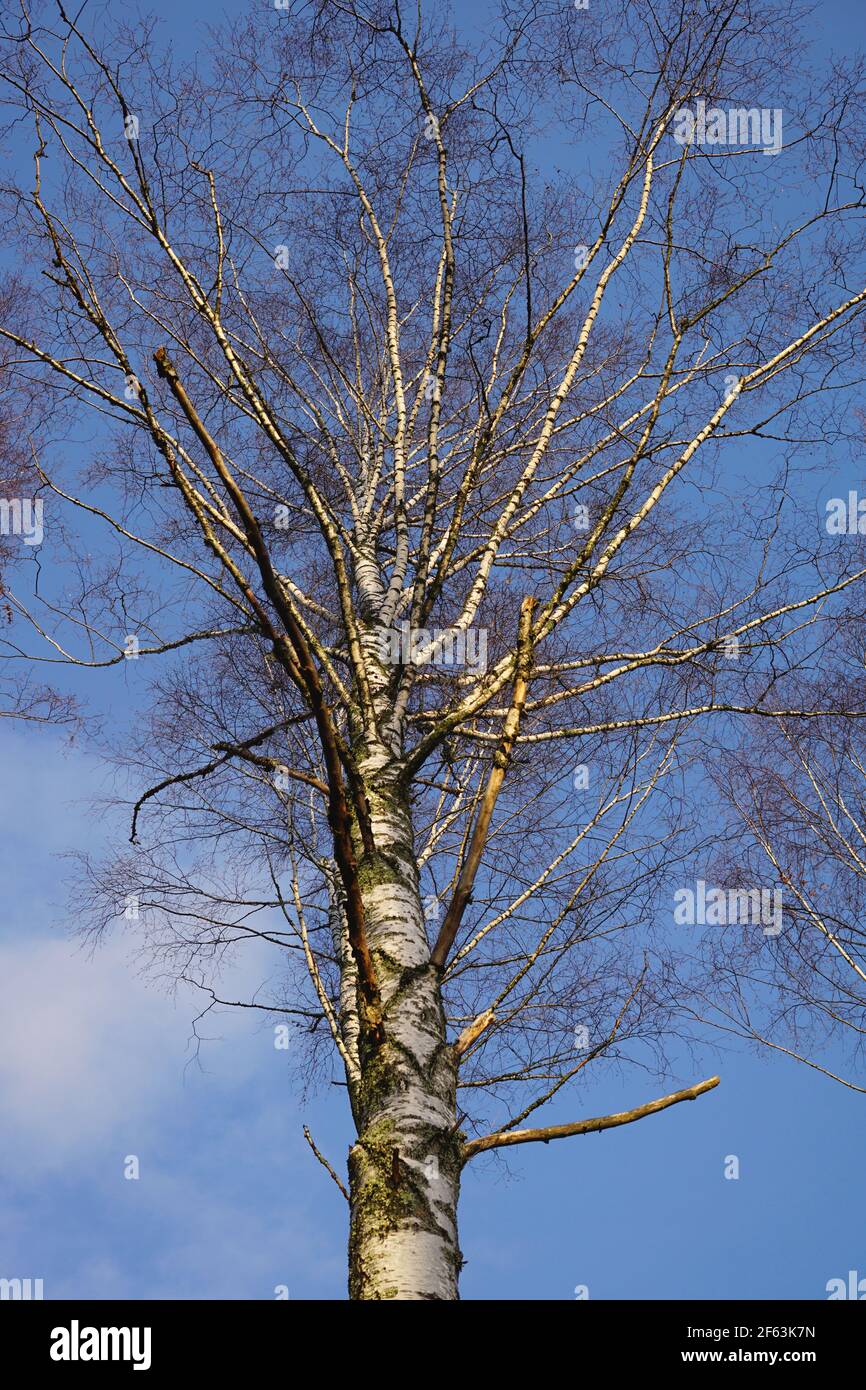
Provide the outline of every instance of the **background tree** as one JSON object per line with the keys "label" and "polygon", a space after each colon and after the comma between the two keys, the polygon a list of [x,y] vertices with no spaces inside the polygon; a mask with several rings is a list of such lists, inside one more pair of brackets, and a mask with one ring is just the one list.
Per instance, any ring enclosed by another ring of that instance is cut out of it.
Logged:
{"label": "background tree", "polygon": [[[723,1029],[786,1053],[860,1092],[866,1088],[853,1079],[861,1067],[866,1009],[866,943],[862,926],[866,872],[866,772],[860,729],[842,720],[804,721],[779,720],[751,731],[745,747],[730,756],[720,782],[720,793],[731,809],[730,844],[719,855],[720,878],[747,880],[767,870],[784,889],[787,903],[785,941],[764,952],[714,953],[715,994],[711,1007]],[[850,1067],[843,1076],[829,1069],[822,1055],[827,1039],[841,1035],[849,1043]],[[856,692],[835,690],[831,698],[847,707]]]}
{"label": "background tree", "polygon": [[[8,630],[15,621],[15,606],[4,588],[7,569],[27,553],[37,566],[36,557],[43,529],[35,503],[40,497],[39,480],[26,447],[26,434],[20,412],[20,393],[9,381],[4,369],[9,357],[9,345],[4,343],[0,353],[0,626]],[[0,677],[0,718],[76,725],[76,701],[37,679],[34,670],[5,661]],[[0,317],[9,310],[9,295],[0,304]],[[6,647],[20,657],[24,655],[14,643],[7,642]]]}
{"label": "background tree", "polygon": [[[468,51],[441,10],[374,2],[268,6],[221,29],[200,73],[177,68],[147,22],[129,27],[103,11],[80,23],[58,3],[25,7],[4,22],[1,77],[11,160],[3,191],[7,262],[3,378],[25,425],[50,524],[50,572],[11,599],[30,661],[93,668],[142,659],[155,667],[148,713],[106,744],[134,785],[129,852],[82,869],[82,923],[96,934],[125,914],[167,971],[204,991],[204,1009],[236,1003],[297,1024],[320,1071],[338,1063],[357,1131],[348,1162],[352,1297],[456,1298],[458,1279],[457,1199],[463,1165],[486,1151],[624,1124],[713,1088],[714,1076],[622,1114],[551,1127],[525,1124],[550,1099],[585,1082],[590,1063],[666,1064],[667,1051],[713,998],[716,979],[670,924],[671,889],[710,855],[701,738],[734,749],[738,723],[860,715],[860,688],[814,684],[829,661],[844,675],[852,654],[834,639],[834,606],[860,590],[866,567],[802,515],[825,439],[845,447],[850,393],[859,378],[863,307],[862,76],[858,62],[839,63],[807,92],[801,83],[806,11],[795,5],[601,4],[592,15],[561,4],[507,4],[492,18],[484,52]],[[271,999],[226,1000],[219,969],[244,944],[265,942],[278,954],[285,978]],[[744,114],[746,139],[676,138],[697,105]],[[784,114],[784,149],[767,155],[760,110]],[[578,150],[576,172],[550,168],[550,145]],[[733,476],[745,442],[759,476]],[[772,949],[753,925],[750,949]]]}

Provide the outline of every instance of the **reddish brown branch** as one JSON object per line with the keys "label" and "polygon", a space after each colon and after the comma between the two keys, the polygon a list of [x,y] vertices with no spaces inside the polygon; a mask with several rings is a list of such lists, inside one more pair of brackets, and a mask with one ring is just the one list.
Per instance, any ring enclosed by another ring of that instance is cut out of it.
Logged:
{"label": "reddish brown branch", "polygon": [[455,892],[446,914],[431,956],[431,961],[440,969],[444,967],[469,901],[488,837],[492,815],[507,772],[526,701],[532,659],[531,622],[535,599],[527,596],[523,601],[519,620],[516,665],[511,706],[506,717],[501,740],[493,759],[493,764]]}
{"label": "reddish brown branch", "polygon": [[[265,591],[286,630],[287,636],[277,631],[250,590],[248,597],[254,604],[280,662],[307,699],[315,719],[327,770],[328,790],[328,821],[332,832],[336,860],[345,891],[349,942],[358,968],[359,985],[365,1006],[366,1022],[374,1039],[382,1040],[381,1003],[376,974],[366,937],[364,910],[351,834],[351,815],[346,798],[338,736],[310,648],[274,570],[261,528],[244,494],[224,460],[220,449],[197,412],[163,346],[154,353],[159,376],[167,381],[173,395],[216,470],[237,511],[257,563]],[[365,847],[371,836],[368,810],[364,798],[355,803]]]}

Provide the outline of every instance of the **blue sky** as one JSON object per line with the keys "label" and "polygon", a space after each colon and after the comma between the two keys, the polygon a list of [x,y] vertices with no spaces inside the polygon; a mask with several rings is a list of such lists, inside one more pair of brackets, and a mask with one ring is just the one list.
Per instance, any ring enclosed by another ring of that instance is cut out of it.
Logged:
{"label": "blue sky", "polygon": [[[197,1001],[182,993],[176,1000],[141,979],[129,942],[117,937],[91,958],[68,940],[64,918],[61,851],[94,844],[94,826],[83,799],[105,788],[98,760],[66,748],[56,734],[13,735],[3,730],[2,868],[10,913],[4,932],[0,1061],[0,1209],[0,1271],[7,1277],[43,1277],[47,1297],[270,1298],[281,1283],[297,1298],[344,1298],[346,1204],[306,1147],[301,1125],[308,1124],[319,1146],[339,1168],[351,1137],[341,1102],[322,1094],[301,1106],[268,1026],[251,1024],[247,1014],[210,1015],[200,1030],[207,1038],[197,1064],[189,1040]],[[575,1284],[588,1284],[591,1298],[821,1298],[828,1279],[866,1266],[862,1229],[854,1216],[864,1163],[863,1099],[790,1062],[728,1053],[683,1066],[684,1084],[719,1069],[723,1085],[706,1097],[621,1130],[524,1150],[469,1166],[461,1208],[464,1298],[573,1299]],[[610,1078],[593,1089],[593,1114],[624,1108],[656,1095],[657,1083],[634,1072],[626,1082]],[[740,1158],[740,1179],[724,1179],[725,1157]],[[124,1179],[125,1158],[139,1156],[140,1179]],[[565,1103],[550,1110],[551,1123],[575,1115]]]}
{"label": "blue sky", "polygon": [[[66,850],[91,847],[118,827],[95,819],[88,800],[105,791],[105,772],[96,756],[72,747],[55,730],[11,728],[1,720],[3,785],[0,797],[0,865],[7,888],[0,984],[0,1276],[43,1278],[47,1298],[272,1298],[276,1285],[287,1284],[292,1298],[345,1298],[346,1205],[303,1141],[303,1123],[339,1170],[351,1136],[340,1094],[322,1091],[302,1104],[270,1028],[245,1013],[209,1016],[201,1030],[209,1039],[197,1059],[189,1037],[199,1001],[143,978],[131,939],[121,933],[90,957],[72,940],[65,901]],[[467,1172],[461,1209],[464,1299],[571,1299],[576,1285],[588,1284],[591,1298],[823,1298],[828,1279],[866,1270],[866,1241],[856,1208],[866,1156],[863,1098],[784,1058],[729,1052],[684,1058],[674,1084],[689,1084],[719,1070],[723,1084],[707,1097],[619,1131],[519,1150],[507,1160],[478,1160]],[[863,3],[830,0],[816,12],[816,40],[849,48],[866,37]],[[164,17],[180,52],[195,50],[196,24],[216,18],[211,3],[150,0],[141,8]],[[625,1080],[604,1076],[592,1093],[591,1114],[626,1108],[659,1094],[657,1082],[633,1070]],[[226,982],[227,991],[259,982],[252,957]],[[550,1123],[577,1117],[565,1101],[547,1112]],[[140,1160],[139,1180],[124,1179],[124,1161],[132,1153]],[[481,16],[481,6],[462,3],[461,22],[468,25]],[[725,1158],[739,1158],[740,1180],[724,1178]]]}

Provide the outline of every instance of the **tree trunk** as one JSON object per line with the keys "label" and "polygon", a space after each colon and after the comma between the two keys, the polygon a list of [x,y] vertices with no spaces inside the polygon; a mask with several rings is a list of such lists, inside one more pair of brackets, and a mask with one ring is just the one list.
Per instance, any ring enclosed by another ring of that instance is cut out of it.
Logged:
{"label": "tree trunk", "polygon": [[360,875],[368,939],[382,993],[385,1039],[380,1046],[361,1043],[361,1079],[354,1098],[358,1138],[350,1152],[350,1297],[354,1299],[457,1299],[461,1257],[456,1234],[462,1139],[457,1133],[455,1060],[448,1044],[437,969],[430,962],[408,804],[388,772],[388,755],[381,753],[364,765],[378,856],[363,863]]}

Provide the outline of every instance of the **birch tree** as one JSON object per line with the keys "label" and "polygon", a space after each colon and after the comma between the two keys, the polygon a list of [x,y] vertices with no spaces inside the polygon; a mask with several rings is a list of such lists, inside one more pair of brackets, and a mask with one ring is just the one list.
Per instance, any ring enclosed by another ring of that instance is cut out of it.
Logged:
{"label": "birch tree", "polygon": [[[45,507],[46,542],[5,593],[15,622],[3,638],[10,667],[40,674],[149,672],[148,694],[108,746],[130,786],[130,845],[111,862],[82,865],[81,926],[97,935],[119,920],[145,942],[162,969],[201,992],[203,1010],[245,1006],[295,1031],[303,1067],[342,1085],[356,1132],[346,1165],[315,1150],[349,1201],[349,1292],[354,1299],[456,1299],[461,1262],[456,1213],[463,1168],[503,1149],[626,1125],[713,1090],[717,1075],[681,1077],[667,1094],[646,1093],[647,1060],[660,1072],[714,983],[680,969],[684,932],[671,927],[670,887],[711,845],[714,827],[699,777],[703,738],[734,748],[738,726],[863,714],[808,680],[819,665],[848,659],[830,639],[835,607],[862,593],[865,557],[831,544],[814,517],[815,470],[845,444],[863,345],[862,69],[848,58],[804,85],[809,26],[797,5],[506,2],[470,40],[440,5],[351,0],[238,9],[195,70],[175,60],[155,24],[46,2],[7,7],[0,63],[4,117],[2,371]],[[280,988],[239,1001],[222,989],[228,960],[266,945],[279,963]],[[607,1066],[634,1067],[635,1109],[587,1119],[588,1080]],[[552,1102],[574,1104],[572,1122],[550,1124]]]}
{"label": "birch tree", "polygon": [[[754,868],[766,863],[776,881],[784,885],[788,906],[784,946],[758,956],[752,951],[715,959],[714,974],[717,986],[711,1007],[722,1029],[792,1057],[858,1092],[866,1090],[859,1080],[866,1015],[866,940],[862,923],[866,877],[866,767],[860,731],[838,719],[823,721],[784,719],[752,732],[744,747],[730,757],[722,792],[733,813],[732,840],[738,860]],[[832,1070],[820,1046],[830,1037],[841,1037],[847,1044],[845,1069]],[[835,701],[847,706],[851,695],[836,691]]]}
{"label": "birch tree", "polygon": [[[15,608],[5,588],[7,572],[20,561],[22,550],[35,568],[43,536],[44,501],[39,494],[39,481],[26,447],[26,432],[23,428],[20,393],[9,381],[6,370],[9,354],[5,343],[0,351],[0,626],[8,631],[15,622]],[[49,723],[74,727],[77,723],[75,699],[40,678],[39,672],[26,662],[6,660],[0,672],[0,718],[29,723]],[[23,652],[10,640],[6,645],[7,650],[22,658]],[[8,298],[0,302],[0,315],[5,315],[10,306]]]}

